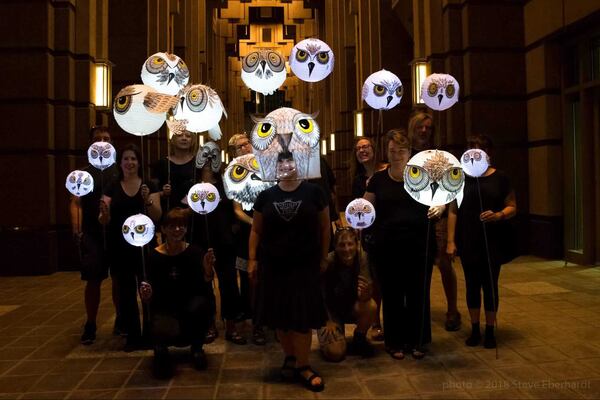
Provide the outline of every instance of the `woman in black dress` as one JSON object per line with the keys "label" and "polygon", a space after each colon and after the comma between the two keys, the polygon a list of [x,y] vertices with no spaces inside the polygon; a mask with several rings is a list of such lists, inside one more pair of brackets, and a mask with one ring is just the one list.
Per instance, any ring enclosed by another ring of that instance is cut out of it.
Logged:
{"label": "woman in black dress", "polygon": [[[448,221],[448,236],[447,253],[453,257],[458,249],[465,276],[467,304],[472,324],[472,333],[466,341],[466,346],[476,346],[481,342],[480,323],[481,293],[483,291],[486,324],[484,342],[484,348],[496,348],[494,328],[498,306],[498,281],[501,265],[512,259],[513,253],[504,243],[510,243],[515,234],[510,233],[510,226],[505,222],[516,215],[516,205],[515,194],[507,175],[493,167],[489,166],[485,173],[480,178],[473,178],[466,175],[463,201],[459,209],[454,201],[450,207]],[[468,148],[482,149],[490,156],[492,145],[491,139],[483,134],[469,138],[467,142]],[[489,264],[484,235],[487,234],[487,247],[489,251]]]}
{"label": "woman in black dress", "polygon": [[253,280],[258,274],[258,302],[256,310],[256,318],[258,323],[275,329],[286,357],[281,371],[282,379],[293,378],[296,373],[310,391],[321,391],[324,387],[323,380],[308,364],[312,335],[311,330],[319,328],[325,324],[327,316],[320,288],[320,269],[326,269],[329,244],[330,223],[327,202],[321,189],[316,185],[298,179],[295,163],[290,152],[280,153],[277,164],[278,185],[260,193],[254,205],[254,213],[249,245],[248,273]]}
{"label": "woman in black dress", "polygon": [[373,225],[375,268],[382,286],[384,330],[386,351],[395,359],[403,359],[405,350],[411,351],[413,358],[423,358],[425,354],[425,345],[431,341],[429,291],[435,247],[435,231],[432,226],[428,230],[428,219],[437,218],[443,213],[446,207],[428,207],[417,202],[404,189],[403,173],[411,154],[410,143],[403,129],[396,129],[386,134],[387,152],[390,165],[386,170],[375,173],[369,182],[364,197],[373,204],[377,212],[377,217]]}

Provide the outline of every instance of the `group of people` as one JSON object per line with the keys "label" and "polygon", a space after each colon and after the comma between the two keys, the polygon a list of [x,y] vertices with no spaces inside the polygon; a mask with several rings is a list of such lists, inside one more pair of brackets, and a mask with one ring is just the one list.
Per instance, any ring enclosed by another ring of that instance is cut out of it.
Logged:
{"label": "group of people", "polygon": [[[451,260],[458,251],[465,275],[467,304],[473,329],[465,345],[478,346],[482,340],[480,325],[481,295],[483,291],[486,327],[483,341],[485,348],[496,348],[494,330],[498,301],[498,279],[501,265],[512,258],[504,244],[508,232],[505,221],[516,214],[515,195],[505,174],[491,166],[480,178],[465,177],[463,205],[427,207],[413,200],[403,187],[404,168],[411,156],[422,150],[433,148],[433,118],[419,111],[409,120],[408,129],[391,129],[383,139],[388,163],[378,162],[375,142],[366,136],[356,139],[352,189],[352,197],[364,197],[374,205],[378,214],[373,226],[360,232],[344,226],[337,213],[334,175],[324,159],[320,160],[322,180],[312,183],[300,178],[292,154],[284,150],[277,158],[277,184],[259,194],[250,212],[225,196],[221,175],[220,151],[209,151],[213,144],[197,158],[198,142],[187,132],[172,137],[169,156],[155,164],[150,181],[144,181],[137,146],[129,145],[119,151],[117,165],[103,171],[86,168],[102,186],[87,196],[72,199],[70,208],[74,235],[81,250],[87,319],[81,341],[90,345],[95,339],[100,286],[110,270],[116,315],[114,333],[126,336],[125,350],[153,347],[155,375],[165,377],[174,373],[167,346],[190,346],[194,366],[202,370],[207,364],[203,346],[217,338],[215,295],[212,282],[216,272],[226,341],[243,346],[248,341],[237,328],[241,321],[252,319],[252,340],[257,346],[266,344],[265,327],[273,329],[285,355],[280,372],[282,379],[301,381],[310,391],[324,390],[324,379],[309,365],[312,331],[316,330],[323,358],[333,362],[342,361],[347,353],[368,357],[374,354],[373,341],[384,341],[386,352],[394,359],[425,357],[431,338],[429,291],[433,265],[439,266],[448,307],[445,326],[448,331],[459,331],[462,319],[457,307],[457,282]],[[141,249],[127,245],[120,230],[125,219],[139,212],[147,215],[160,226],[161,237]],[[210,182],[220,191],[221,202],[214,212],[200,216],[187,207],[186,193],[193,183]],[[247,135],[236,134],[228,141],[232,157],[253,152]],[[482,134],[468,139],[467,148],[480,148],[492,155],[492,141]],[[92,129],[92,141],[111,141],[106,128]],[[346,343],[345,324],[356,324],[351,342]],[[138,310],[137,293],[143,302],[142,324]]]}

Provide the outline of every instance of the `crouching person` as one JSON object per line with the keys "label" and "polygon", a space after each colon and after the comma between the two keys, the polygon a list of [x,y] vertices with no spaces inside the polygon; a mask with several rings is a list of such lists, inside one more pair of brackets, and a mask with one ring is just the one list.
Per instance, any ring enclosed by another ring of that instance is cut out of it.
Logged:
{"label": "crouching person", "polygon": [[151,336],[154,348],[153,372],[157,378],[167,378],[173,375],[173,366],[169,355],[168,346],[184,346],[191,345],[191,354],[194,367],[199,370],[207,368],[206,356],[202,348],[211,318],[214,305],[214,298],[211,282],[213,278],[213,268],[215,261],[213,250],[209,249],[205,252],[198,247],[185,242],[189,212],[180,208],[174,208],[165,216],[161,227],[165,242],[153,250],[149,260],[147,281],[140,284],[140,296],[143,301],[150,303]]}
{"label": "crouching person", "polygon": [[[327,268],[322,275],[322,285],[326,307],[329,317],[326,326],[318,330],[318,336],[321,352],[326,361],[338,362],[344,359],[347,352],[365,357],[371,357],[374,353],[374,349],[366,337],[367,331],[376,319],[376,304],[372,297],[372,283],[365,254],[359,253],[359,241],[357,232],[349,227],[337,230],[334,239],[335,251],[329,254]],[[347,349],[344,323],[356,324],[353,340]]]}

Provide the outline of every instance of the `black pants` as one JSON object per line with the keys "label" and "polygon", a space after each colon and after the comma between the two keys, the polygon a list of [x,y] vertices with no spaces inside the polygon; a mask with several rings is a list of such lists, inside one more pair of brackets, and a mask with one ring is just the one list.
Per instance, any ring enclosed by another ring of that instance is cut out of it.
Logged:
{"label": "black pants", "polygon": [[461,259],[465,277],[467,305],[469,309],[481,309],[481,292],[483,289],[485,311],[491,312],[498,310],[499,299],[498,292],[498,282],[501,265],[497,263],[491,263],[491,277],[486,255],[484,255],[478,259],[478,258]]}
{"label": "black pants", "polygon": [[152,341],[155,346],[165,346],[181,344],[189,344],[196,347],[202,347],[212,316],[213,310],[212,299],[207,296],[193,296],[186,302],[175,307],[171,307],[171,310],[166,310],[159,307],[153,307],[151,323]]}
{"label": "black pants", "polygon": [[113,272],[113,279],[118,280],[118,297],[117,312],[118,324],[121,330],[128,334],[128,340],[133,340],[141,338],[141,328],[138,305],[137,299],[138,285],[138,278],[135,272],[122,268],[118,274]]}
{"label": "black pants", "polygon": [[216,262],[215,267],[218,279],[221,304],[221,317],[226,320],[234,320],[241,315],[241,297],[237,282],[237,270],[235,267],[235,252],[233,247],[217,247],[215,251]]}

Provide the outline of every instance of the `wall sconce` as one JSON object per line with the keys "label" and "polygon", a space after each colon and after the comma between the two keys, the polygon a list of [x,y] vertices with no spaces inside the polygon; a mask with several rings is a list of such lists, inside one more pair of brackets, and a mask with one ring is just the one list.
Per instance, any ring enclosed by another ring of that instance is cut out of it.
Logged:
{"label": "wall sconce", "polygon": [[102,109],[106,110],[111,108],[111,95],[112,91],[111,70],[111,62],[98,60],[94,66],[94,103],[97,109]]}
{"label": "wall sconce", "polygon": [[225,163],[226,165],[229,164],[229,155],[227,152],[225,155]]}
{"label": "wall sconce", "polygon": [[362,137],[363,135],[363,115],[362,111],[355,111],[354,116],[354,128],[355,136],[358,137]]}
{"label": "wall sconce", "polygon": [[323,139],[321,145],[321,154],[325,156],[327,153],[327,143],[326,139]]}
{"label": "wall sconce", "polygon": [[335,151],[335,133],[331,133],[330,136],[330,151]]}
{"label": "wall sconce", "polygon": [[258,105],[260,104],[260,94],[257,92],[255,92],[255,104]]}
{"label": "wall sconce", "polygon": [[199,140],[199,146],[204,146],[204,136],[203,134],[199,134],[198,136]]}
{"label": "wall sconce", "polygon": [[226,158],[225,157],[225,150],[221,150],[221,162],[224,163],[225,163]]}
{"label": "wall sconce", "polygon": [[421,87],[423,83],[426,78],[430,73],[430,66],[426,59],[416,59],[411,62],[412,88],[412,99],[413,105],[420,105],[424,106],[425,104],[421,97]]}

